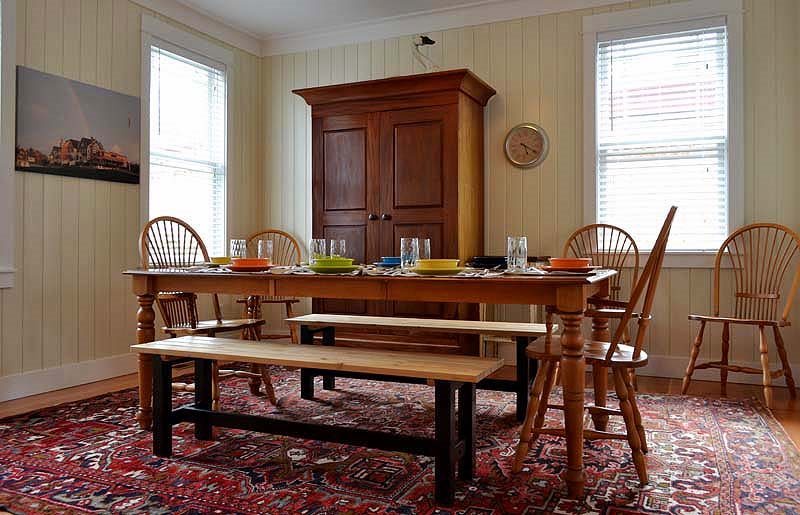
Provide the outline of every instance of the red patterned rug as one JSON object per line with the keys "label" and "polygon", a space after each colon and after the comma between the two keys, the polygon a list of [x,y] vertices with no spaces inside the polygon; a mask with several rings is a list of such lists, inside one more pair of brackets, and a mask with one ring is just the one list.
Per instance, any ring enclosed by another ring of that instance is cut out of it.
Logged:
{"label": "red patterned rug", "polygon": [[[639,396],[651,451],[647,457],[651,484],[639,489],[627,444],[617,441],[586,443],[587,497],[583,503],[565,499],[561,475],[565,462],[563,441],[555,438],[542,437],[534,447],[521,474],[509,472],[517,436],[512,394],[477,391],[477,468],[475,481],[457,483],[456,503],[451,509],[433,505],[433,464],[430,458],[233,430],[219,430],[216,442],[196,442],[188,424],[176,427],[173,460],[152,456],[150,433],[139,430],[133,421],[137,396],[133,389],[0,421],[0,507],[14,514],[86,513],[212,514],[274,514],[386,513],[399,514],[601,513],[608,514],[657,513],[800,513],[800,454],[774,418],[756,401],[736,401],[660,395]],[[245,412],[270,412],[284,417],[401,432],[430,433],[433,424],[432,387],[338,379],[336,392],[318,391],[317,401],[299,400],[299,373],[275,369],[275,383],[282,407],[273,409],[262,398],[250,396],[244,379],[225,380],[221,399],[228,409]],[[191,401],[189,394],[176,394],[176,403]]]}

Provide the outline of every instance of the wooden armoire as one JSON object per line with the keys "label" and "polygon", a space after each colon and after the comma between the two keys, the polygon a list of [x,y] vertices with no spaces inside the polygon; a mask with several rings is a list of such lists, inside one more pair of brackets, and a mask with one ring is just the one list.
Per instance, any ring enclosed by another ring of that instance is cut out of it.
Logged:
{"label": "wooden armoire", "polygon": [[[312,185],[313,237],[346,239],[347,255],[362,263],[371,263],[383,256],[398,256],[401,237],[431,238],[431,257],[458,257],[463,262],[483,252],[484,213],[483,209],[484,107],[496,91],[467,69],[454,70],[295,90],[312,108]],[[452,318],[477,316],[476,306],[435,303],[386,302],[316,299],[312,305],[315,312],[392,316]],[[351,344],[433,351],[474,353],[476,342],[457,338],[351,333],[337,335],[337,344],[345,339]]]}

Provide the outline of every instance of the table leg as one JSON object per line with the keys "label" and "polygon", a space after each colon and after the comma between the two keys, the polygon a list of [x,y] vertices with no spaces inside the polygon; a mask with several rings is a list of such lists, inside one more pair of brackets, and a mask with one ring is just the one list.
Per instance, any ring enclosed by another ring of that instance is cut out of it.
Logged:
{"label": "table leg", "polygon": [[[201,359],[195,359],[194,363],[195,377],[195,390],[194,395],[196,408],[208,410],[212,409],[212,368],[213,364],[211,360]],[[212,440],[212,424],[208,421],[202,422],[196,422],[194,430],[196,439],[201,440]]]}
{"label": "table leg", "polygon": [[464,442],[463,454],[459,464],[459,477],[463,480],[470,480],[474,477],[475,457],[475,451],[474,447],[475,437],[475,406],[476,402],[475,385],[471,383],[464,383],[459,387],[458,394],[458,436],[460,440]]}
{"label": "table leg", "polygon": [[171,414],[172,394],[171,389],[172,377],[172,369],[171,362],[163,359],[159,356],[153,356],[154,369],[153,380],[153,395],[155,412],[153,419],[153,452],[156,456],[165,457],[170,457],[172,453],[172,431]]}
{"label": "table leg", "polygon": [[517,398],[516,403],[516,418],[518,422],[522,422],[526,415],[529,396],[530,378],[530,367],[526,352],[529,341],[527,337],[516,337],[515,341],[516,345],[516,394]]}
{"label": "table leg", "polygon": [[[593,363],[592,368],[594,395],[594,402],[596,406],[602,407],[606,407],[607,403],[608,379],[608,368]],[[610,342],[611,337],[609,329],[609,320],[605,318],[592,318],[592,333],[591,338],[595,341]],[[592,414],[593,425],[596,429],[602,431],[606,431],[609,417],[608,414],[600,413]]]}
{"label": "table leg", "polygon": [[[314,398],[314,375],[307,369],[301,368],[300,372],[301,376],[301,398],[309,400]],[[306,326],[300,326],[300,344],[307,345],[313,345],[313,332]]]}
{"label": "table leg", "polygon": [[[331,346],[335,345],[335,327],[327,327],[323,330],[322,345],[327,346]],[[331,375],[327,375],[323,374],[323,390],[333,390],[335,387],[335,376]]]}
{"label": "table leg", "polygon": [[564,326],[561,341],[562,350],[561,367],[561,374],[563,387],[565,427],[567,450],[567,470],[565,476],[569,496],[575,498],[582,498],[584,494],[585,475],[583,468],[583,423],[585,375],[585,362],[583,354],[583,337],[581,331],[581,326],[583,315],[579,313],[561,313],[561,319]]}
{"label": "table leg", "polygon": [[[153,364],[151,355],[139,354],[138,359],[139,401],[139,407],[136,417],[140,427],[146,430],[151,428],[152,422],[152,408]],[[154,327],[155,315],[153,308],[155,296],[151,294],[143,294],[137,296],[139,306],[137,314],[137,343],[147,343],[155,340],[155,331]]]}
{"label": "table leg", "polygon": [[437,381],[435,383],[435,436],[436,444],[435,467],[435,499],[439,504],[450,505],[454,502],[455,482],[455,471],[457,459],[456,446],[455,391],[455,385],[449,381]]}

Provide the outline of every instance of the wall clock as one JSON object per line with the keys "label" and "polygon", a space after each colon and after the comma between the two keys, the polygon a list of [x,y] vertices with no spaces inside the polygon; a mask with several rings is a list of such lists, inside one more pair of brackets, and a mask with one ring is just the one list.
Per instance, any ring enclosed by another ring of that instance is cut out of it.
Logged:
{"label": "wall clock", "polygon": [[549,139],[544,129],[537,125],[532,123],[522,123],[510,129],[506,137],[504,145],[505,153],[508,159],[514,166],[522,168],[531,168],[537,166],[542,163],[547,156],[549,148]]}

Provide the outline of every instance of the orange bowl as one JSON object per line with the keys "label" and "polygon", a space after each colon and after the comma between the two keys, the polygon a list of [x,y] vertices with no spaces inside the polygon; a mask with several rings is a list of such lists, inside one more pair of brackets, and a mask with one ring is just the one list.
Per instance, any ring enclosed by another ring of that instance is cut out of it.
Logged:
{"label": "orange bowl", "polygon": [[550,258],[549,262],[552,267],[567,268],[585,268],[591,265],[591,258],[568,258],[560,257],[558,258]]}
{"label": "orange bowl", "polygon": [[231,258],[231,264],[238,267],[269,266],[272,262],[268,259],[264,258]]}

